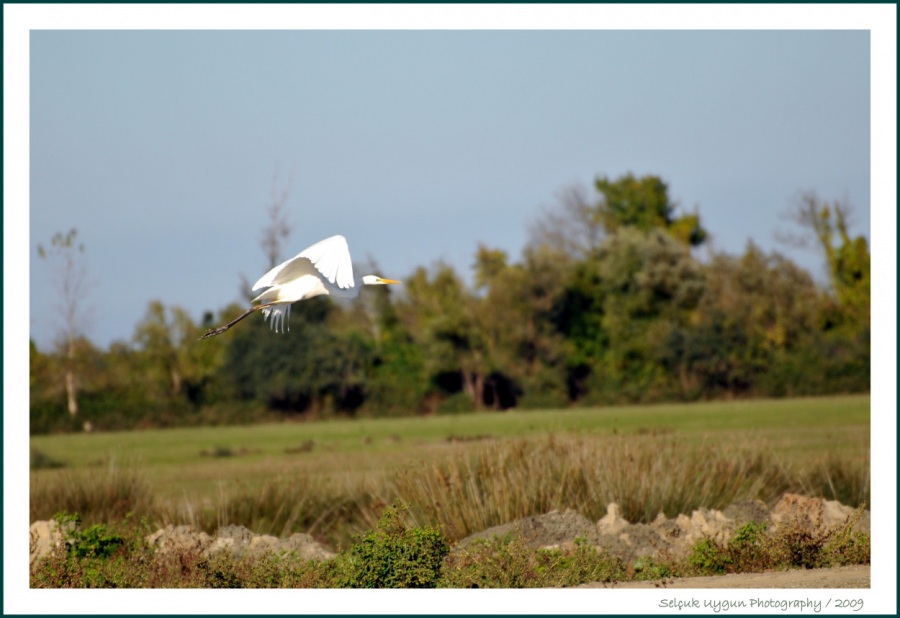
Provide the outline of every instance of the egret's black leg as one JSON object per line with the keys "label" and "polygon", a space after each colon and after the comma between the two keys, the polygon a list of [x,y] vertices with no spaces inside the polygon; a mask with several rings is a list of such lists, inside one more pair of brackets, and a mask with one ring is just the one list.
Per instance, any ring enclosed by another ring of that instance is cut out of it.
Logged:
{"label": "egret's black leg", "polygon": [[272,306],[277,303],[270,303],[254,306],[252,307],[228,323],[220,327],[208,330],[205,334],[200,337],[199,340],[218,335],[223,333],[248,316],[256,311]]}

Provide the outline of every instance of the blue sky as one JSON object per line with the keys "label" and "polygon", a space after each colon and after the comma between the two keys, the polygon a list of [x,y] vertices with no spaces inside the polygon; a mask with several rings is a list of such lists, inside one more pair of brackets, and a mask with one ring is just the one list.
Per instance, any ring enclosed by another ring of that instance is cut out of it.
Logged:
{"label": "blue sky", "polygon": [[50,266],[36,257],[36,247],[56,233],[76,226],[85,245],[91,288],[87,297],[86,334],[99,346],[131,338],[151,299],[187,308],[195,319],[240,298],[241,275],[252,283],[266,268],[259,242],[275,174],[279,188],[291,183],[287,208],[292,234],[285,244],[285,259],[328,234],[346,234],[357,263],[371,258],[384,276],[402,279],[418,267],[445,260],[467,277],[478,244],[504,249],[518,260],[531,224],[566,186],[590,186],[595,175],[658,174],[669,184],[670,196],[689,212],[697,208],[717,250],[741,254],[750,238],[767,250],[782,250],[821,279],[823,261],[815,250],[797,250],[775,241],[778,229],[798,231],[782,218],[800,191],[815,190],[823,199],[846,199],[855,211],[853,231],[868,236],[870,223],[870,37],[868,31],[397,31],[32,31],[30,35],[30,167],[31,337],[46,350],[60,329]]}

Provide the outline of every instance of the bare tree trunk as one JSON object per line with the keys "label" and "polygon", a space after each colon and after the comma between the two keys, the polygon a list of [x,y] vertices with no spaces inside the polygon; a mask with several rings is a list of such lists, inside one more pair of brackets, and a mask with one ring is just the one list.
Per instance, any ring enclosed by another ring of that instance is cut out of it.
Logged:
{"label": "bare tree trunk", "polygon": [[76,341],[81,313],[79,307],[85,294],[87,285],[85,264],[80,256],[84,253],[84,245],[77,242],[77,231],[73,227],[67,234],[57,233],[52,237],[50,249],[38,244],[38,253],[41,258],[52,257],[54,261],[59,260],[58,269],[62,313],[65,320],[66,350],[65,382],[67,398],[67,410],[73,418],[78,414],[78,402],[77,383],[75,374],[76,364]]}
{"label": "bare tree trunk", "polygon": [[464,391],[472,398],[475,409],[478,410],[483,407],[484,381],[483,376],[477,372],[470,372],[463,370],[463,381]]}
{"label": "bare tree trunk", "polygon": [[475,393],[475,389],[471,374],[463,368],[462,372],[463,382],[463,390],[472,400],[475,407],[478,405],[477,398]]}
{"label": "bare tree trunk", "polygon": [[74,359],[74,342],[70,339],[68,347],[67,359],[68,365],[65,376],[68,412],[73,417],[77,416],[78,411],[77,390],[75,377],[73,369]]}
{"label": "bare tree trunk", "polygon": [[177,368],[173,367],[170,371],[172,382],[172,390],[174,395],[178,395],[181,391],[182,383],[182,378],[180,373]]}

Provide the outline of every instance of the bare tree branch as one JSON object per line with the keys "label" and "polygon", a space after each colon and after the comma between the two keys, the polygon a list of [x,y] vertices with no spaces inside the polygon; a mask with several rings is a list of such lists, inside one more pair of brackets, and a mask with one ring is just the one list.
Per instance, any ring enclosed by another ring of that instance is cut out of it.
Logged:
{"label": "bare tree branch", "polygon": [[283,188],[279,188],[278,183],[279,173],[277,169],[273,176],[271,191],[271,202],[267,209],[268,224],[263,230],[263,234],[260,243],[268,263],[268,268],[272,268],[283,260],[282,251],[282,242],[289,236],[291,228],[287,220],[286,205],[293,182],[293,175],[288,178],[287,182]]}
{"label": "bare tree branch", "polygon": [[599,245],[604,236],[604,229],[598,215],[596,205],[591,203],[584,186],[576,184],[565,188],[557,194],[556,204],[549,208],[545,208],[541,216],[529,226],[530,244],[536,246],[545,245],[552,249],[577,259],[583,258],[591,254]]}

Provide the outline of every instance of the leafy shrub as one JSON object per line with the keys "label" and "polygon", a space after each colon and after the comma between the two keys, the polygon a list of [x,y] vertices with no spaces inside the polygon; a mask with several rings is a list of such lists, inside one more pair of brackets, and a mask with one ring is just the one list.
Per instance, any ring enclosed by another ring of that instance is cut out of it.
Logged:
{"label": "leafy shrub", "polygon": [[792,522],[785,525],[780,526],[776,534],[775,540],[776,544],[775,550],[780,562],[793,567],[814,568],[819,566],[819,555],[827,536],[819,530],[811,530],[798,523]]}
{"label": "leafy shrub", "polygon": [[828,566],[841,566],[853,564],[871,564],[871,542],[869,537],[862,533],[854,533],[847,530],[847,532],[838,534],[823,547],[823,563]]}
{"label": "leafy shrub", "polygon": [[146,531],[146,520],[136,521],[130,517],[114,524],[96,524],[84,529],[80,528],[81,518],[78,514],[58,513],[55,518],[64,537],[64,542],[55,547],[49,554],[31,567],[31,587],[56,588],[131,588],[147,586],[147,565],[149,561],[146,547],[142,538]]}
{"label": "leafy shrub", "polygon": [[197,563],[197,569],[199,573],[200,585],[205,588],[244,588],[243,579],[238,573],[234,558],[226,551],[220,551],[208,557],[200,559]]}
{"label": "leafy shrub", "polygon": [[766,523],[748,522],[736,530],[727,547],[731,560],[732,567],[729,572],[739,572],[758,571],[767,568],[769,562],[765,544],[765,534],[767,527]]}
{"label": "leafy shrub", "polygon": [[665,563],[648,556],[639,557],[632,565],[631,568],[635,580],[643,580],[664,579],[670,577],[674,574],[673,568],[669,565]]}
{"label": "leafy shrub", "polygon": [[89,557],[106,558],[110,556],[120,547],[124,544],[124,538],[119,534],[111,530],[108,526],[101,524],[95,524],[84,530],[76,529],[69,534],[68,541],[68,550],[75,556],[79,558]]}
{"label": "leafy shrub", "polygon": [[405,507],[390,506],[385,509],[376,529],[360,536],[352,547],[346,560],[344,574],[339,583],[344,586],[358,588],[435,588],[440,576],[441,564],[449,549],[447,542],[438,530],[431,528],[412,528],[404,525],[402,517]]}
{"label": "leafy shrub", "polygon": [[775,568],[816,568],[839,565],[870,563],[870,540],[867,535],[852,531],[853,527],[862,515],[864,504],[840,526],[827,531],[819,518],[812,526],[799,518],[789,519],[769,533],[766,524],[751,522],[739,528],[728,542],[723,546],[708,538],[698,541],[692,548],[686,560],[685,575],[709,575],[727,573],[752,572]]}
{"label": "leafy shrub", "polygon": [[477,540],[468,548],[454,552],[445,561],[440,587],[461,588],[520,588],[565,587],[596,581],[614,581],[622,578],[624,572],[620,562],[581,540],[555,549],[532,549],[525,544],[520,534],[514,532],[502,537]]}
{"label": "leafy shrub", "polygon": [[687,559],[687,563],[695,574],[704,575],[715,575],[724,574],[729,566],[732,562],[730,557],[725,549],[721,547],[711,538],[703,538],[692,546]]}

